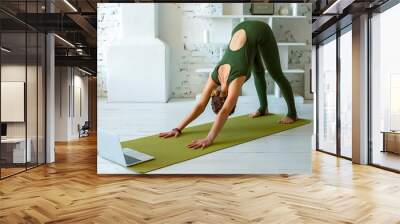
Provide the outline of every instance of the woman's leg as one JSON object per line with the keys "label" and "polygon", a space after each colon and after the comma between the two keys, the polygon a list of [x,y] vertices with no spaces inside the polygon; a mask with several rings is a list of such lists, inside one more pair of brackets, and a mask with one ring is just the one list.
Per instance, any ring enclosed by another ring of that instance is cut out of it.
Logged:
{"label": "woman's leg", "polygon": [[278,85],[286,102],[288,109],[287,116],[293,119],[297,119],[297,114],[294,100],[294,96],[291,85],[287,79],[284,75],[281,67],[279,53],[278,46],[273,34],[266,36],[266,39],[259,44],[259,49],[260,53],[263,58],[267,68],[271,76]]}
{"label": "woman's leg", "polygon": [[259,109],[258,107],[258,111],[261,115],[265,115],[267,108],[268,110],[267,97],[267,91],[266,93],[267,88],[265,76],[265,69],[260,55],[258,51],[255,57],[252,68],[253,78],[254,76],[254,81],[259,101],[260,105]]}

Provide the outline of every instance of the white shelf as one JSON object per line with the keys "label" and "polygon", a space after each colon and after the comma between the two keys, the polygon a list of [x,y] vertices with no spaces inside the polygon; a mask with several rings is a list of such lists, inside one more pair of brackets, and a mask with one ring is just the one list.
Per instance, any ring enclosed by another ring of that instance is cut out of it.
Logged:
{"label": "white shelf", "polygon": [[252,18],[273,18],[290,19],[304,19],[307,17],[305,16],[297,16],[287,15],[289,16],[281,15],[195,15],[195,17],[203,18],[222,19],[233,19]]}
{"label": "white shelf", "polygon": [[306,46],[306,43],[290,42],[278,42],[278,46]]}
{"label": "white shelf", "polygon": [[302,69],[287,69],[282,71],[285,73],[295,73],[300,74],[306,72]]}
{"label": "white shelf", "polygon": [[[300,74],[306,72],[302,69],[287,69],[282,71],[285,73],[292,74]],[[194,71],[197,73],[207,73],[207,74],[213,71],[214,68],[199,68]],[[268,73],[267,69],[266,72],[267,73]]]}
{"label": "white shelf", "polygon": [[198,73],[209,73],[213,71],[213,68],[198,68],[200,69],[196,69],[195,72]]}

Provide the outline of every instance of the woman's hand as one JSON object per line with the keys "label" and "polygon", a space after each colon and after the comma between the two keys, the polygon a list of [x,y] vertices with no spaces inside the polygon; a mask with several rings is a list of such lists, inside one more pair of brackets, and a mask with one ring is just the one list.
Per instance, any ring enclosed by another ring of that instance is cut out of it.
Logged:
{"label": "woman's hand", "polygon": [[159,134],[159,137],[163,138],[178,137],[182,134],[181,133],[178,129],[174,129],[172,130],[167,132],[163,132]]}
{"label": "woman's hand", "polygon": [[197,149],[201,148],[203,149],[212,144],[212,140],[211,140],[207,138],[203,139],[193,140],[191,144],[187,145],[188,148],[193,149]]}

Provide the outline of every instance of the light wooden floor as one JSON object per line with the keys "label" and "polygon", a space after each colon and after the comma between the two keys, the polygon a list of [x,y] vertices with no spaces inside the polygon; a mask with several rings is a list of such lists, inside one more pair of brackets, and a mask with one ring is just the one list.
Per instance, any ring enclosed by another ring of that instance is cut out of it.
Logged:
{"label": "light wooden floor", "polygon": [[387,152],[381,152],[381,151],[376,149],[376,147],[374,148],[375,150],[373,155],[373,159],[374,163],[383,166],[388,167],[393,169],[400,170],[400,155],[398,154]]}
{"label": "light wooden floor", "polygon": [[1,176],[4,177],[12,175],[16,173],[21,172],[25,170],[25,167],[21,168],[17,167],[19,168],[1,168]]}
{"label": "light wooden floor", "polygon": [[97,176],[96,171],[96,141],[93,136],[80,141],[57,145],[55,164],[46,165],[0,181],[0,223],[169,223],[177,224],[183,223],[328,223],[400,223],[400,175],[368,166],[352,165],[350,161],[340,159],[321,153],[313,152],[313,175],[220,175],[216,176],[189,175],[143,176],[113,175]]}

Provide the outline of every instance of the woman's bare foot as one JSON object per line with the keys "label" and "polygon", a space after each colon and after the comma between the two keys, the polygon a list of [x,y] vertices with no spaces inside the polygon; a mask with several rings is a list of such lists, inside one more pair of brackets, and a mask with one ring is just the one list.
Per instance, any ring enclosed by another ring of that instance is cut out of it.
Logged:
{"label": "woman's bare foot", "polygon": [[279,122],[281,124],[290,124],[295,122],[297,120],[290,117],[286,116],[282,118]]}
{"label": "woman's bare foot", "polygon": [[261,114],[258,110],[255,112],[249,114],[249,117],[254,118],[266,115],[270,115],[269,111],[267,110],[269,109],[266,109],[264,114]]}

